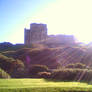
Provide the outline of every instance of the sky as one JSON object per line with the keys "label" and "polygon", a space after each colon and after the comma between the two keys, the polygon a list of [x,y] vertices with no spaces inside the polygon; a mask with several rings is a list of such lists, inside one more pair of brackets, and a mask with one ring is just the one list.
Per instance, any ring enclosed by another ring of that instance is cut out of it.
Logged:
{"label": "sky", "polygon": [[33,23],[43,23],[47,24],[48,30],[48,34],[63,34],[74,35],[77,39],[78,41],[86,43],[92,42],[92,5],[92,0],[0,0],[0,42],[10,42],[15,44],[18,43],[24,43],[24,28],[29,28],[30,24]]}

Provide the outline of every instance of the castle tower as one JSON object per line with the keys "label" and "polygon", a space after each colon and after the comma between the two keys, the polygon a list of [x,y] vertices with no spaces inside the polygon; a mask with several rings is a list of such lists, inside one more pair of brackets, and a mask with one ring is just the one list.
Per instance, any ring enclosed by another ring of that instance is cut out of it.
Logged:
{"label": "castle tower", "polygon": [[27,45],[29,45],[30,41],[30,29],[26,29],[25,27],[24,32],[24,43]]}
{"label": "castle tower", "polygon": [[47,36],[47,25],[45,24],[39,24],[33,23],[30,25],[30,29],[26,29],[23,31],[25,31],[24,35],[25,35],[24,43],[27,45],[29,45],[33,43],[38,43],[42,41],[46,40]]}

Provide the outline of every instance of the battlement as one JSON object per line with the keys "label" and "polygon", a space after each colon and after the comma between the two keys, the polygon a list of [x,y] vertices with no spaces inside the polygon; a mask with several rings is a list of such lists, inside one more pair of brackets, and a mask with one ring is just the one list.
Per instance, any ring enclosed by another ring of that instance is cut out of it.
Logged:
{"label": "battlement", "polygon": [[42,30],[47,31],[47,26],[48,25],[44,24],[39,23],[41,24],[33,23],[31,25],[30,23],[30,28],[31,30],[35,30],[39,31],[37,30],[44,31]]}

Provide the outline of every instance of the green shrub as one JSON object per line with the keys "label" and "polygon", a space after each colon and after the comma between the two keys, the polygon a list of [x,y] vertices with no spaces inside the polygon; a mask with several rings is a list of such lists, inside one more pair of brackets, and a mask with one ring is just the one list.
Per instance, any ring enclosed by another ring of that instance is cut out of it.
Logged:
{"label": "green shrub", "polygon": [[[16,78],[24,78],[25,72],[25,67],[22,61],[17,59],[14,63],[13,61],[13,63],[9,72],[9,74],[12,76],[10,77]],[[23,74],[23,77],[22,76]]]}
{"label": "green shrub", "polygon": [[10,75],[4,71],[5,70],[0,69],[0,78],[10,78]]}
{"label": "green shrub", "polygon": [[92,79],[92,70],[84,69],[63,69],[59,70],[56,70],[52,72],[51,78],[54,79],[61,80],[66,81],[64,80],[69,81],[82,81],[80,80],[87,81],[91,81]]}
{"label": "green shrub", "polygon": [[23,70],[24,66],[24,65],[22,61],[17,59],[9,58],[1,54],[0,55],[0,68],[3,69],[3,70],[11,75],[11,77],[14,76],[16,71],[19,72],[19,71],[22,67]]}
{"label": "green shrub", "polygon": [[9,70],[10,72],[10,66],[11,68],[13,61],[14,63],[14,59],[13,58],[9,58],[1,54],[0,55],[0,67],[4,70],[8,72]]}
{"label": "green shrub", "polygon": [[29,69],[29,74],[32,76],[37,77],[38,73],[41,72],[47,72],[48,71],[48,67],[44,65],[32,65]]}
{"label": "green shrub", "polygon": [[25,69],[21,68],[20,68],[17,70],[12,72],[11,75],[12,78],[29,78],[28,71],[24,68]]}

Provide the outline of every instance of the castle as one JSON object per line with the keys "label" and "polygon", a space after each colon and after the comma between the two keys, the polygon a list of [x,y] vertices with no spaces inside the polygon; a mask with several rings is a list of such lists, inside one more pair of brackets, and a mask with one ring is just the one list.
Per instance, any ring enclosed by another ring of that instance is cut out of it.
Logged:
{"label": "castle", "polygon": [[33,43],[39,43],[44,41],[48,41],[49,38],[50,39],[52,40],[49,40],[49,42],[53,42],[51,41],[55,42],[55,41],[60,43],[64,43],[73,44],[75,43],[75,39],[73,35],[48,35],[47,32],[47,26],[48,25],[44,24],[39,23],[41,24],[34,23],[30,24],[30,29],[26,29],[25,27],[24,32],[24,44],[29,45]]}
{"label": "castle", "polygon": [[39,24],[33,23],[30,25],[30,29],[26,29],[23,31],[25,31],[24,35],[25,35],[24,39],[25,37],[24,43],[27,45],[34,43],[38,43],[42,41],[42,40],[46,40],[47,36],[47,25],[45,24]]}

